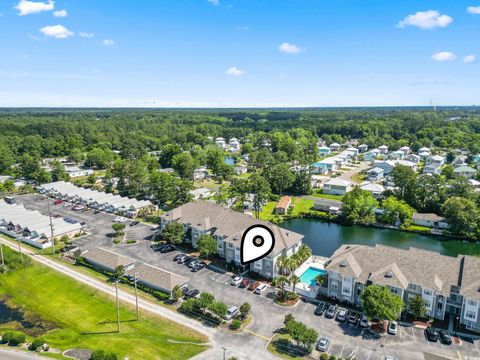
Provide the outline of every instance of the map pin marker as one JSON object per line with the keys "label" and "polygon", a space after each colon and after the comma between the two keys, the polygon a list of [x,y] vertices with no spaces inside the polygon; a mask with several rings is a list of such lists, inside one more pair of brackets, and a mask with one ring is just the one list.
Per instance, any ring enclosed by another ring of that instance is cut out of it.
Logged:
{"label": "map pin marker", "polygon": [[273,232],[267,227],[263,225],[253,225],[244,232],[242,236],[241,247],[240,252],[241,264],[245,265],[261,259],[269,254],[274,247],[275,241]]}

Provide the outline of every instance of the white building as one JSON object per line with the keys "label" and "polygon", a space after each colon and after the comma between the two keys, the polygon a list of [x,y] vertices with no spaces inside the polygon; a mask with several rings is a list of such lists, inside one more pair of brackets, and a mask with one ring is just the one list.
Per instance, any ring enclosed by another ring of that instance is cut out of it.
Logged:
{"label": "white building", "polygon": [[332,178],[324,184],[323,191],[323,193],[327,194],[338,195],[345,195],[345,194],[353,189],[353,185],[350,181],[338,178]]}

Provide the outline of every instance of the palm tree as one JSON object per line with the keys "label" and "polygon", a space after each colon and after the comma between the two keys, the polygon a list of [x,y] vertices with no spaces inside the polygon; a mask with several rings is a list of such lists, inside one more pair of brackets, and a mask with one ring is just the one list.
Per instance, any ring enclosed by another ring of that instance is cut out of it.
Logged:
{"label": "palm tree", "polygon": [[285,289],[284,291],[285,285],[286,285],[290,283],[290,280],[285,276],[280,276],[274,279],[274,284],[281,289],[281,296],[283,297],[285,293]]}
{"label": "palm tree", "polygon": [[302,262],[303,262],[306,260],[312,255],[312,251],[308,245],[302,244],[300,248],[297,253]]}
{"label": "palm tree", "polygon": [[289,281],[290,283],[293,287],[293,293],[295,293],[296,283],[297,285],[300,281],[300,278],[296,275],[294,274],[290,276]]}
{"label": "palm tree", "polygon": [[287,257],[282,255],[283,256],[278,257],[278,258],[276,262],[277,272],[282,275],[286,274],[285,273],[285,271],[286,263],[288,259]]}

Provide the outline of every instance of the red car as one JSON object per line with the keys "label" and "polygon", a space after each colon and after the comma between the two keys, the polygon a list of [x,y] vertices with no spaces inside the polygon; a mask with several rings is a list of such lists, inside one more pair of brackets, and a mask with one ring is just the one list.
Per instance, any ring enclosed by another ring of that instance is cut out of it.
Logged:
{"label": "red car", "polygon": [[54,204],[57,205],[61,204],[64,202],[62,200],[58,199],[54,201]]}
{"label": "red car", "polygon": [[253,291],[260,285],[260,282],[256,281],[252,283],[248,288],[248,290]]}
{"label": "red car", "polygon": [[251,283],[252,282],[248,279],[243,279],[243,281],[241,282],[239,287],[242,288],[247,288]]}

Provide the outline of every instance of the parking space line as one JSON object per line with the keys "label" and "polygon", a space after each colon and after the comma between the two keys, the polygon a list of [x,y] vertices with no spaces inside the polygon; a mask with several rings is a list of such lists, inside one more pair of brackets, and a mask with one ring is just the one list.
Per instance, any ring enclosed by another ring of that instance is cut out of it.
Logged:
{"label": "parking space line", "polygon": [[480,357],[480,351],[476,343],[476,340],[473,340],[473,343],[477,351],[477,352],[479,355]]}
{"label": "parking space line", "polygon": [[413,342],[416,342],[415,332],[414,331],[414,327],[411,327],[412,330]]}
{"label": "parking space line", "polygon": [[345,344],[343,344],[342,349],[339,355],[340,359],[341,358],[345,347]]}

